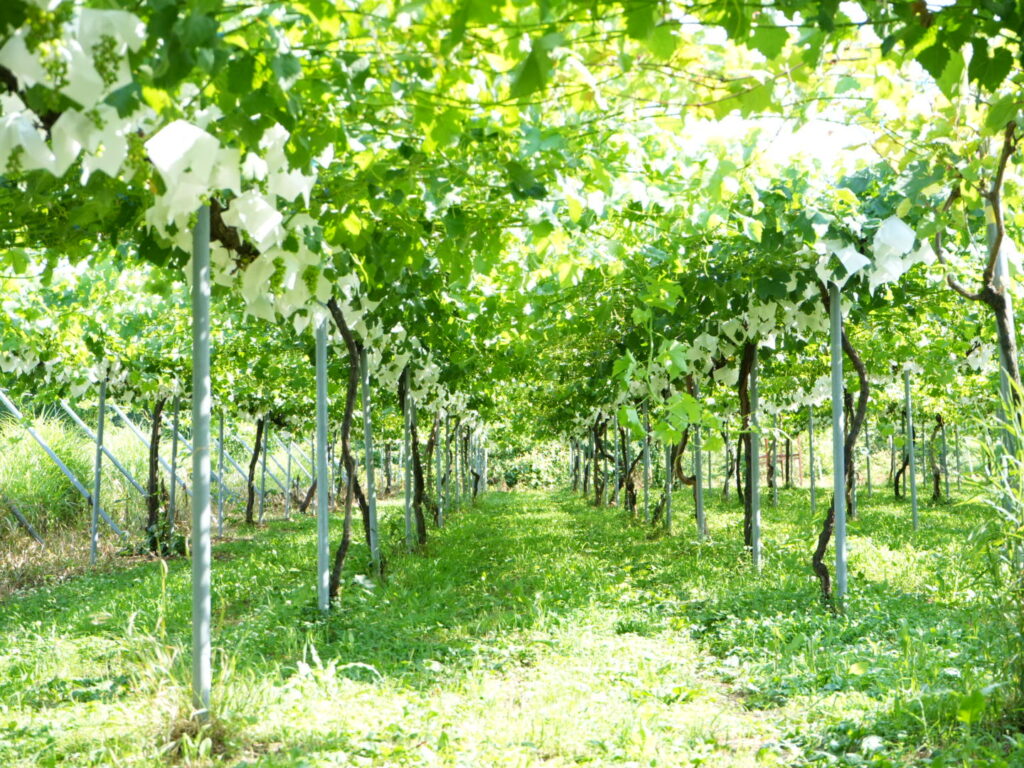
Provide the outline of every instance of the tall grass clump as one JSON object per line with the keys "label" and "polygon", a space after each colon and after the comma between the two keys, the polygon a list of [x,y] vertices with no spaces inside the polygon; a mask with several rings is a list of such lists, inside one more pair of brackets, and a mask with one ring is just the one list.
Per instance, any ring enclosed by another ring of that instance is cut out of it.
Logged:
{"label": "tall grass clump", "polygon": [[1003,412],[1012,415],[999,423],[994,433],[999,436],[989,445],[983,446],[988,470],[985,484],[979,491],[979,496],[993,512],[972,535],[973,548],[988,582],[984,594],[1002,625],[1000,636],[1005,645],[1000,654],[1004,664],[1003,711],[1011,714],[1019,725],[1024,711],[1024,425],[1021,405],[1024,401],[1024,393],[1017,389],[1015,402],[1003,403]]}
{"label": "tall grass clump", "polygon": [[[44,530],[81,521],[88,512],[88,503],[73,486],[60,469],[20,424],[11,419],[2,419],[0,423],[0,487],[5,498],[18,505],[22,512],[37,529]],[[38,417],[31,422],[33,427],[61,459],[87,487],[92,473],[87,439],[74,433],[71,426],[57,419]]]}

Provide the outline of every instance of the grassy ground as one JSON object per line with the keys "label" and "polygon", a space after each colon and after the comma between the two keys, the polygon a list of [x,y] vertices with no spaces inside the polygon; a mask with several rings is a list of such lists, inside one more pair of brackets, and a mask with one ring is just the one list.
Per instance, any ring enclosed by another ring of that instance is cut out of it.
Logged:
{"label": "grassy ground", "polygon": [[[59,582],[83,573],[88,563],[89,542],[87,532],[91,515],[90,501],[84,498],[18,422],[0,415],[0,600],[15,590]],[[32,425],[88,491],[92,489],[95,446],[86,434],[68,420],[49,415],[33,418]],[[145,498],[108,459],[104,459],[101,501],[104,511],[137,540],[146,524]],[[147,485],[148,449],[111,411],[104,443],[138,483]],[[283,496],[272,475],[284,482],[285,474],[275,462],[284,467],[287,461],[284,450],[272,443],[267,481],[267,498],[283,504]],[[126,546],[101,519],[99,557],[109,565],[125,564],[116,554]],[[245,476],[226,461],[226,495],[229,507],[245,495]],[[7,507],[13,503],[46,542],[43,548],[27,536]],[[239,440],[227,440],[226,450],[245,471],[251,461],[245,447]],[[178,475],[190,486],[191,455],[182,443],[178,455]],[[189,499],[179,486],[177,490],[178,524],[188,530]],[[309,481],[297,462],[292,465],[297,487]],[[170,462],[172,442],[166,434],[160,450],[165,461]],[[235,431],[251,445],[253,429],[244,423]],[[83,409],[81,415],[91,423],[95,422],[95,415]],[[136,415],[139,427],[148,435],[149,425]],[[160,474],[165,493],[169,489],[167,472]],[[310,458],[299,453],[306,467]]]}
{"label": "grassy ground", "polygon": [[[374,585],[355,575],[366,566],[366,547],[353,548],[342,603],[327,620],[313,610],[314,520],[275,521],[255,532],[237,531],[215,545],[215,725],[199,734],[188,726],[188,562],[136,560],[9,597],[0,607],[0,766],[128,766],[219,763],[238,766],[494,766],[1017,765],[1024,764],[1024,743],[1002,705],[1007,636],[986,613],[978,567],[964,542],[983,512],[973,505],[923,507],[921,531],[910,531],[908,507],[889,503],[885,493],[862,501],[860,519],[851,524],[851,595],[843,617],[822,609],[807,563],[816,526],[803,491],[782,491],[779,508],[765,508],[766,567],[755,576],[739,544],[739,510],[715,499],[711,505],[712,538],[697,544],[686,498],[677,495],[675,536],[653,534],[614,509],[595,509],[569,493],[490,494],[475,507],[453,516],[421,555],[391,552],[387,585]],[[393,506],[383,527],[387,541],[400,540],[400,522]]]}

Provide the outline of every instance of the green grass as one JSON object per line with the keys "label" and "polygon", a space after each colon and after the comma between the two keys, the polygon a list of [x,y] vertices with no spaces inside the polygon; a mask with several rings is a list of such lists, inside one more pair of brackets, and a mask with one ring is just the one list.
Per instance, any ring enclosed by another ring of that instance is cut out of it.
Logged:
{"label": "green grass", "polygon": [[373,586],[355,577],[368,561],[362,541],[353,548],[341,603],[326,620],[313,609],[314,520],[272,521],[257,532],[237,531],[215,546],[215,730],[196,734],[188,729],[189,563],[138,560],[14,596],[0,607],[0,766],[164,765],[171,759],[191,765],[329,766],[798,765],[1024,765],[1024,740],[1013,731],[1004,693],[1007,636],[988,614],[978,569],[964,542],[984,512],[975,505],[922,506],[921,530],[909,531],[909,508],[878,492],[851,524],[851,593],[843,616],[822,608],[807,562],[816,530],[804,491],[782,491],[779,508],[764,507],[766,562],[762,575],[754,575],[740,544],[740,511],[711,496],[711,541],[696,542],[687,495],[675,497],[675,535],[667,537],[630,521],[617,509],[596,509],[568,493],[490,494],[475,507],[454,515],[421,555],[402,554],[398,500],[382,505],[386,541],[394,542],[387,584]]}

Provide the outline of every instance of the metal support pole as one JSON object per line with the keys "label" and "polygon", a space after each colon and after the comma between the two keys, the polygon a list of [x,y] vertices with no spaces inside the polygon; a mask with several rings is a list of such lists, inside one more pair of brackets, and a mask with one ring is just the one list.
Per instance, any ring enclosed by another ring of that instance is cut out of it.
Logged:
{"label": "metal support pole", "polygon": [[[237,496],[231,489],[226,486],[218,464],[218,469],[215,473],[211,468],[211,477],[213,481],[216,481],[223,491],[227,494],[229,498],[237,498]],[[193,449],[192,444],[182,436],[179,429],[175,429],[174,434],[176,437],[179,445],[183,445],[190,453]],[[179,478],[178,483],[190,498],[191,494],[188,491],[188,486]]]}
{"label": "metal support pole", "polygon": [[208,206],[199,209],[197,224],[193,234],[192,286],[191,294],[192,314],[192,362],[193,370],[192,403],[193,450],[192,541],[192,662],[193,704],[201,721],[208,721],[212,681],[211,662],[211,565],[212,561],[210,484],[211,478],[210,453],[210,424],[212,397],[210,369],[210,216]]}
{"label": "metal support pole", "polygon": [[411,552],[414,547],[412,497],[411,489],[412,479],[411,456],[411,417],[412,401],[409,384],[411,376],[407,373],[404,404],[403,476],[404,492],[405,533],[407,549]]}
{"label": "metal support pole", "polygon": [[455,430],[454,443],[455,450],[454,453],[455,467],[454,471],[457,502],[457,506],[461,507],[465,491],[465,482],[463,460],[461,446],[462,442],[461,437],[461,424],[457,423]]}
{"label": "metal support pole", "polygon": [[864,426],[865,430],[865,443],[866,465],[866,470],[867,492],[870,498],[872,491],[871,462],[870,426],[867,418],[865,418]]}
{"label": "metal support pole", "polygon": [[258,522],[262,524],[264,519],[265,511],[266,482],[267,470],[268,434],[270,426],[267,415],[264,415],[264,422],[261,469],[260,489]]}
{"label": "metal support pole", "polygon": [[18,522],[40,546],[45,548],[45,541],[31,524],[27,518],[23,514],[14,502],[8,498],[0,497],[0,502],[6,504],[15,518]]}
{"label": "metal support pole", "polygon": [[958,425],[954,425],[954,442],[956,469],[956,476],[958,493],[962,490],[962,480],[961,449]]}
{"label": "metal support pole", "polygon": [[[231,455],[230,453],[225,451],[228,462],[236,471],[247,486],[248,484],[248,476],[246,472]],[[228,436],[244,447],[248,453],[251,453],[251,449],[244,440],[231,433]]]}
{"label": "metal support pole", "polygon": [[813,516],[816,512],[816,476],[814,468],[815,455],[814,454],[814,419],[813,406],[809,406],[808,435],[809,458],[810,504],[811,513]]}
{"label": "metal support pole", "polygon": [[[177,479],[177,458],[179,435],[180,405],[180,398],[176,395],[174,399],[173,407],[172,426],[171,475],[173,478]],[[172,481],[169,496],[168,522],[169,530],[173,536],[176,518],[176,489],[177,483]]]}
{"label": "metal support pole", "polygon": [[368,365],[368,353],[364,346],[361,351],[360,364],[362,380],[362,398],[366,472],[367,478],[366,493],[369,516],[369,535],[371,567],[375,574],[379,576],[381,572],[381,560],[378,537],[377,515],[374,470],[374,461],[371,416],[371,392]]}
{"label": "metal support pole", "polygon": [[915,448],[910,381],[910,370],[905,368],[904,373],[905,405],[907,428],[906,438],[909,452],[909,467],[912,513],[912,527],[916,532],[919,523],[917,489]]}
{"label": "metal support pole", "polygon": [[950,487],[948,467],[948,455],[947,438],[945,424],[944,422],[941,429],[941,458],[946,500],[949,501],[950,497]]}
{"label": "metal support pole", "polygon": [[612,429],[613,439],[613,465],[614,469],[613,478],[614,482],[613,491],[613,504],[618,507],[619,501],[620,471],[620,455],[618,435],[618,427],[614,424]]}
{"label": "metal support pole", "polygon": [[217,465],[220,481],[218,484],[218,536],[223,538],[224,506],[224,499],[225,485],[223,481],[224,475],[223,471],[224,463],[224,414],[222,408],[219,415],[218,438],[218,461]]}
{"label": "metal support pole", "polygon": [[92,501],[92,510],[90,532],[90,564],[96,564],[99,534],[98,529],[101,490],[105,408],[107,380],[100,381],[96,446],[94,470],[94,483]]}
{"label": "metal support pole", "polygon": [[778,469],[778,455],[777,451],[778,443],[777,435],[778,427],[778,416],[776,411],[773,415],[771,450],[772,496],[772,503],[774,507],[778,507],[778,488],[779,484]]}
{"label": "metal support pole", "polygon": [[313,476],[313,472],[305,466],[300,455],[293,456],[291,450],[292,446],[291,441],[287,442],[275,437],[280,447],[284,448],[289,459],[292,459],[307,476],[312,482]]}
{"label": "metal support pole", "polygon": [[570,439],[569,446],[569,467],[568,472],[569,476],[569,480],[571,483],[573,477],[574,457],[574,441]]}
{"label": "metal support pole", "polygon": [[288,488],[285,494],[285,503],[284,516],[285,520],[289,520],[293,482],[292,475],[292,456],[286,445],[286,484]]}
{"label": "metal support pole", "polygon": [[[607,457],[603,454],[599,460],[602,471],[603,480],[601,498],[601,505],[603,506],[609,503],[608,485],[609,483],[609,470]],[[604,448],[604,452],[607,453],[607,419],[602,426],[602,443]]]}
{"label": "metal support pole", "polygon": [[329,476],[327,464],[328,415],[327,358],[327,337],[326,318],[318,324],[316,331],[316,456],[317,508],[317,597],[319,611],[326,612],[329,608],[329,562],[328,539],[329,534],[328,521],[328,481]]}
{"label": "metal support pole", "polygon": [[[113,465],[129,482],[139,493],[145,495],[146,491],[135,479],[132,475],[106,446],[102,444],[101,449],[103,454],[110,460]],[[59,404],[64,411],[86,434],[94,443],[100,443],[98,436],[92,430],[78,415],[71,407],[66,400],[62,400]]]}
{"label": "metal support pole", "polygon": [[437,516],[438,526],[443,528],[444,516],[443,493],[442,454],[445,449],[443,438],[443,419],[440,409],[436,421],[435,432],[436,430],[435,443],[435,481],[438,512]]}
{"label": "metal support pole", "polygon": [[[267,460],[272,462],[283,472],[287,471],[284,466],[269,450],[269,445],[267,445],[267,451],[266,456]],[[273,470],[267,469],[267,474],[270,475],[270,479],[273,480]],[[281,483],[278,481],[278,487],[281,487]]]}
{"label": "metal support pole", "polygon": [[[595,451],[595,443],[593,431],[593,427],[588,427],[588,435],[586,451],[586,460],[584,481],[589,477],[593,484],[595,489],[597,482],[596,462],[594,461]],[[588,489],[585,481],[584,485],[585,497],[587,494]]]}
{"label": "metal support pole", "polygon": [[649,524],[651,521],[651,514],[649,502],[649,491],[651,471],[650,444],[650,426],[648,404],[645,399],[644,406],[644,415],[645,429],[643,445],[643,462],[644,466],[643,485],[644,510],[645,522]]}
{"label": "metal support pole", "polygon": [[847,536],[845,494],[845,433],[843,396],[842,317],[840,291],[835,283],[829,283],[830,314],[831,374],[833,461],[833,500],[835,521],[836,583],[835,593],[839,602],[844,599],[847,589]]}
{"label": "metal support pole", "polygon": [[672,453],[673,448],[670,443],[665,450],[665,494],[666,498],[665,513],[665,528],[670,536],[672,532],[672,490],[673,486]]}
{"label": "metal support pole", "polygon": [[[703,456],[702,443],[702,426],[698,422],[695,426],[694,441],[694,464],[695,487],[695,509],[698,538],[703,541],[707,534],[704,506],[702,460]],[[695,382],[694,388],[695,396],[700,397],[699,385]]]}
{"label": "metal support pole", "polygon": [[760,476],[760,423],[759,408],[758,365],[756,350],[750,372],[750,382],[749,391],[751,414],[751,450],[750,463],[751,471],[748,479],[751,502],[751,527],[752,561],[756,571],[760,573],[762,565],[761,525]]}
{"label": "metal support pole", "polygon": [[[626,432],[627,436],[624,447],[625,455],[625,476],[623,479],[624,488],[628,488],[629,478],[629,472],[632,466],[632,438],[631,431],[627,428]],[[626,506],[629,506],[629,496],[627,491],[625,495],[626,502]],[[631,515],[635,515],[635,505],[630,510]]]}

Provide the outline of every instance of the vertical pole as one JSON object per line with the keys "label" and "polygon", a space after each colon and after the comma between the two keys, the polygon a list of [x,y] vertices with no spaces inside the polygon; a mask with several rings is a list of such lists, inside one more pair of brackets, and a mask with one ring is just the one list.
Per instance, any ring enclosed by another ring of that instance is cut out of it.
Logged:
{"label": "vertical pole", "polygon": [[218,536],[223,538],[223,520],[225,483],[224,462],[224,414],[222,408],[219,416],[218,439],[218,474],[221,479],[218,488]]}
{"label": "vertical pole", "polygon": [[173,414],[173,431],[172,438],[171,471],[168,516],[169,530],[173,535],[176,519],[176,498],[177,476],[177,454],[179,435],[179,421],[180,401],[177,394],[174,399]]}
{"label": "vertical pole", "polygon": [[672,532],[672,494],[673,480],[672,457],[673,446],[670,444],[666,446],[665,455],[665,492],[666,496],[665,519],[665,529],[670,536]]}
{"label": "vertical pole", "polygon": [[646,524],[651,522],[651,515],[649,501],[649,491],[651,471],[650,448],[650,426],[648,406],[647,400],[644,403],[644,421],[643,460],[644,468],[643,483],[644,516]]}
{"label": "vertical pole", "polygon": [[[629,471],[632,465],[632,451],[631,447],[632,439],[632,435],[627,427],[626,434],[626,438],[624,447],[625,461],[623,484],[624,489],[628,488],[629,478]],[[629,507],[629,497],[627,491],[625,494],[625,506]],[[630,511],[631,515],[635,514],[635,505]]]}
{"label": "vertical pole", "polygon": [[809,406],[808,433],[809,461],[810,502],[810,508],[813,516],[816,512],[816,477],[814,467],[815,458],[814,451],[814,417],[813,406]]}
{"label": "vertical pole", "polygon": [[372,570],[379,576],[381,572],[381,562],[378,535],[374,469],[374,460],[371,415],[371,394],[368,364],[368,352],[364,346],[361,351],[360,365],[362,377],[362,394],[364,437],[367,483],[366,491],[369,516],[369,532],[371,563]]}
{"label": "vertical pole", "polygon": [[107,380],[100,381],[98,412],[98,423],[96,437],[95,467],[92,500],[92,509],[90,535],[90,564],[95,564],[97,559],[98,545],[98,527],[102,478],[102,467],[106,394]]}
{"label": "vertical pole", "polygon": [[779,470],[777,449],[778,445],[778,438],[777,434],[778,428],[778,416],[776,411],[773,415],[773,430],[771,446],[772,478],[772,505],[778,507],[778,487],[779,485],[778,468]]}
{"label": "vertical pole", "polygon": [[912,526],[915,532],[918,528],[918,508],[915,449],[913,436],[914,436],[910,382],[910,372],[908,368],[904,370],[905,407],[907,430],[906,438],[909,452],[909,467],[912,513]]}
{"label": "vertical pole", "polygon": [[442,500],[439,518],[439,527],[444,527],[445,513],[450,508],[451,498],[450,486],[451,482],[451,458],[448,446],[450,441],[450,416],[445,412],[443,422],[443,440],[441,444],[444,452],[442,470],[440,477],[442,478],[441,489]]}
{"label": "vertical pole", "polygon": [[205,205],[199,209],[197,223],[193,235],[192,286],[192,363],[193,367],[192,410],[193,442],[192,545],[192,669],[193,704],[201,721],[208,721],[212,682],[211,659],[211,507],[210,424],[212,397],[210,371],[210,299],[211,289],[209,257],[210,227],[209,208]]}
{"label": "vertical pole", "polygon": [[864,424],[865,432],[866,475],[868,496],[870,497],[872,490],[871,461],[870,425],[866,416]]}
{"label": "vertical pole", "polygon": [[941,455],[942,469],[944,477],[945,495],[947,502],[950,498],[950,487],[948,467],[948,450],[945,423],[943,422],[941,430]]}
{"label": "vertical pole", "polygon": [[[609,478],[609,468],[606,456],[601,456],[601,464],[603,471],[602,497],[601,501],[602,507],[610,502],[608,490]],[[607,418],[602,426],[602,443],[604,447],[605,453],[607,453]]]}
{"label": "vertical pole", "polygon": [[443,526],[443,489],[442,466],[442,453],[444,448],[441,410],[439,410],[436,425],[435,450],[435,481],[437,498],[438,516],[438,527]]}
{"label": "vertical pole", "polygon": [[266,477],[268,442],[267,436],[270,428],[268,416],[264,415],[264,423],[262,453],[260,488],[260,500],[258,518],[259,523],[263,523],[265,511]]}
{"label": "vertical pole", "polygon": [[620,475],[620,463],[621,461],[617,422],[613,427],[612,431],[613,437],[613,449],[614,483],[613,504],[618,507],[619,501]]}
{"label": "vertical pole", "polygon": [[413,526],[411,480],[411,420],[412,400],[410,390],[411,376],[407,368],[406,384],[404,402],[403,478],[404,484],[404,504],[406,545],[408,550],[412,551],[414,545],[413,536]]}
{"label": "vertical pole", "polygon": [[292,492],[292,457],[291,453],[286,443],[286,478],[285,505],[284,516],[286,521],[290,519],[290,508]]}
{"label": "vertical pole", "polygon": [[570,439],[569,446],[569,480],[571,484],[573,475],[574,463],[574,450],[575,446],[574,441]]}
{"label": "vertical pole", "polygon": [[593,427],[588,427],[588,433],[586,448],[585,480],[584,485],[584,496],[586,497],[590,491],[586,481],[588,477],[595,488],[597,482],[594,458],[594,442]]}
{"label": "vertical pole", "polygon": [[842,327],[841,298],[838,286],[834,282],[829,284],[831,361],[833,462],[833,501],[835,517],[836,585],[836,597],[840,602],[844,599],[847,589],[847,550],[845,490],[845,434],[843,392]]}
{"label": "vertical pole", "polygon": [[758,361],[756,351],[750,373],[750,381],[749,392],[751,412],[751,450],[750,463],[751,471],[748,479],[751,502],[751,533],[752,555],[753,564],[756,571],[760,572],[762,565],[761,538],[760,466],[760,427],[758,381]]}
{"label": "vertical pole", "polygon": [[324,612],[329,611],[329,544],[328,509],[329,501],[328,490],[329,476],[327,462],[328,420],[327,347],[327,322],[325,317],[316,327],[316,394],[315,473],[317,504],[317,596],[319,611]]}
{"label": "vertical pole", "polygon": [[463,478],[461,468],[461,447],[460,432],[461,426],[458,420],[454,429],[454,438],[453,442],[454,446],[454,462],[453,475],[456,501],[456,505],[461,507],[463,492]]}
{"label": "vertical pole", "polygon": [[[707,534],[704,507],[704,491],[702,460],[703,456],[702,443],[702,428],[699,422],[695,425],[694,444],[695,503],[695,509],[698,538],[703,541]],[[696,398],[700,397],[699,385],[695,381],[694,391]],[[710,457],[709,459],[709,473],[710,471]]]}
{"label": "vertical pole", "polygon": [[960,437],[958,425],[954,424],[954,442],[956,469],[956,476],[958,493],[962,490],[961,455]]}

